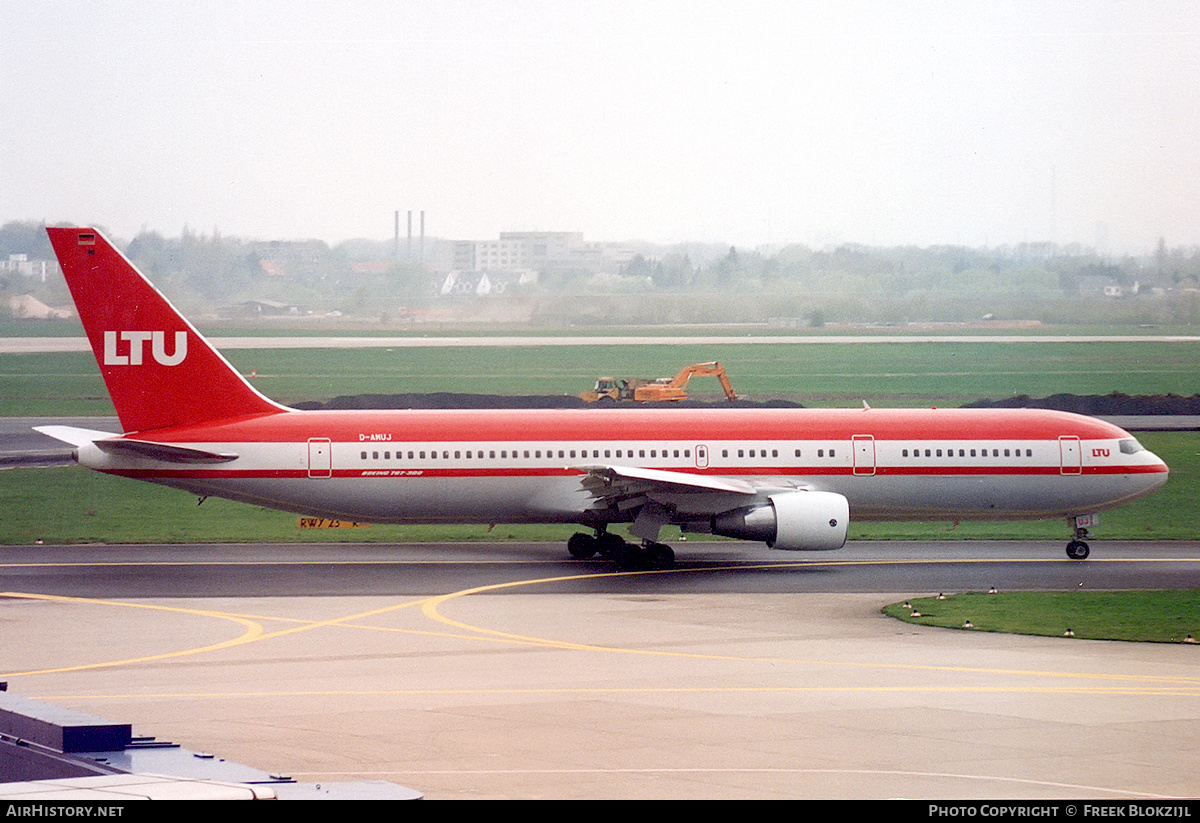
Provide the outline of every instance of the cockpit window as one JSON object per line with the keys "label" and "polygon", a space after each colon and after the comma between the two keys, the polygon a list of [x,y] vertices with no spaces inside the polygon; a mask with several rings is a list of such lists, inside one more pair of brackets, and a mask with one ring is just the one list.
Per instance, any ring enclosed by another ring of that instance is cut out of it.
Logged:
{"label": "cockpit window", "polygon": [[1119,442],[1119,446],[1121,453],[1131,455],[1143,450],[1142,445],[1135,439],[1123,439]]}

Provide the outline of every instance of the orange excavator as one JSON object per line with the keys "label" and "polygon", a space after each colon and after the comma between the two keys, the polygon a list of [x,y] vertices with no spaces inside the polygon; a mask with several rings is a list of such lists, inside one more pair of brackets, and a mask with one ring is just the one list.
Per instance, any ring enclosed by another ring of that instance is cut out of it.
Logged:
{"label": "orange excavator", "polygon": [[693,376],[716,376],[720,382],[727,399],[731,401],[738,399],[723,368],[718,361],[687,365],[673,378],[662,378],[655,380],[628,379],[620,380],[610,377],[601,377],[597,381],[594,389],[581,393],[581,397],[585,402],[600,403],[615,403],[619,401],[650,402],[679,401],[687,398],[686,386]]}

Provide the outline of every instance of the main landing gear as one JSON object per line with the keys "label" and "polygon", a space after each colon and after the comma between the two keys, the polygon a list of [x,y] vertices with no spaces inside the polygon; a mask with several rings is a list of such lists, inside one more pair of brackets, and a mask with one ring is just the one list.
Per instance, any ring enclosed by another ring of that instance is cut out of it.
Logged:
{"label": "main landing gear", "polygon": [[650,541],[645,541],[640,545],[630,543],[619,536],[605,531],[598,531],[595,536],[584,533],[576,533],[568,540],[567,549],[571,556],[578,560],[586,560],[598,554],[604,559],[613,561],[624,571],[667,568],[674,563],[674,552],[669,545]]}

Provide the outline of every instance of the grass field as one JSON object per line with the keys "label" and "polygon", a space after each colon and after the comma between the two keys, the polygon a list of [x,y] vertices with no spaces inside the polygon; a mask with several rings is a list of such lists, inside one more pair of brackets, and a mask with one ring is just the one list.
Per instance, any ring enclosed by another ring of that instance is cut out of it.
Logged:
{"label": "grass field", "polygon": [[[957,406],[979,398],[997,399],[1022,394],[1039,397],[1055,394],[1200,394],[1200,343],[1159,343],[1133,340],[1101,343],[980,343],[812,345],[686,345],[432,348],[376,349],[230,350],[224,354],[268,396],[285,403],[367,393],[454,392],[510,395],[573,395],[591,387],[597,377],[668,377],[688,363],[718,360],[724,364],[737,392],[754,400],[786,398],[811,406],[858,406],[864,399],[877,407]],[[0,359],[0,416],[112,414],[111,406],[90,353],[7,355]],[[689,388],[698,399],[720,399],[720,388],[714,378],[696,378]]]}
{"label": "grass field", "polygon": [[1091,639],[1179,643],[1200,638],[1200,590],[1172,591],[1099,592],[1081,591],[1056,592],[968,593],[947,596],[943,599],[927,597],[889,605],[882,610],[887,615],[914,624],[966,630]]}

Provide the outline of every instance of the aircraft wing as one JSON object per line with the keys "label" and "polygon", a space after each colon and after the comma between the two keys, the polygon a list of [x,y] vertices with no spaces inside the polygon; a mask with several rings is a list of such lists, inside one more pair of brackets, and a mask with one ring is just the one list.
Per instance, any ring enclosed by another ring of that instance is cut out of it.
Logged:
{"label": "aircraft wing", "polygon": [[780,479],[718,477],[685,472],[612,465],[586,465],[571,467],[584,473],[581,486],[601,505],[629,514],[632,519],[630,534],[655,542],[662,526],[668,523],[698,519],[702,521],[719,513],[767,500],[774,493],[807,489]]}
{"label": "aircraft wing", "polygon": [[171,444],[115,436],[110,432],[99,431],[68,426],[51,425],[34,427],[34,430],[77,447],[92,445],[111,456],[140,457],[166,462],[190,464],[205,464],[229,462],[238,458],[238,454],[227,452],[216,452]]}
{"label": "aircraft wing", "polygon": [[697,474],[686,472],[613,465],[585,465],[571,467],[584,473],[581,485],[598,500],[623,510],[630,510],[646,503],[654,503],[674,510],[707,511],[712,504],[711,514],[738,505],[745,505],[778,492],[805,490],[809,486],[799,486],[780,478],[749,478],[745,479]]}
{"label": "aircraft wing", "polygon": [[652,489],[669,490],[677,492],[694,492],[701,491],[751,495],[758,494],[758,489],[750,483],[741,480],[627,466],[601,465],[573,467],[586,473],[584,486],[600,497],[608,497],[626,492]]}

